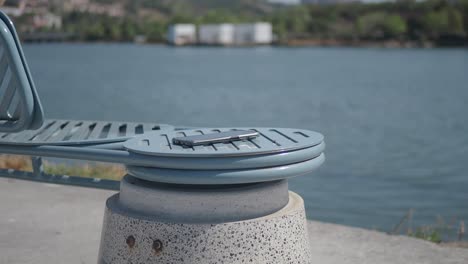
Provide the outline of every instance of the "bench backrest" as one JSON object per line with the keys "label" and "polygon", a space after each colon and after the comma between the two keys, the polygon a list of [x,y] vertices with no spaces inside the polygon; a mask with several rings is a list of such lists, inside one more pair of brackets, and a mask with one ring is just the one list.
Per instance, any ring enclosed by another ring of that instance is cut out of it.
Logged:
{"label": "bench backrest", "polygon": [[0,132],[16,132],[26,130],[31,130],[39,128],[43,122],[43,110],[22,50],[19,39],[12,22],[4,13],[0,12]]}

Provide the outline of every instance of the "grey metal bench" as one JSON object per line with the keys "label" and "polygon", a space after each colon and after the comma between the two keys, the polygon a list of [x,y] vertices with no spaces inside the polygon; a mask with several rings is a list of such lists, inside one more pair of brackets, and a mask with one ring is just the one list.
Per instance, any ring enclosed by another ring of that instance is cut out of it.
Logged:
{"label": "grey metal bench", "polygon": [[[45,120],[42,126],[35,130],[26,130],[15,133],[0,133],[0,145],[13,146],[37,146],[42,145],[65,146],[86,146],[93,145],[97,148],[102,145],[121,142],[131,138],[151,131],[155,131],[163,129],[173,129],[168,125],[152,123],[119,122],[97,121],[73,120],[51,120]],[[80,177],[73,175],[57,175],[44,172],[42,157],[31,156],[32,172],[19,170],[7,169],[0,169],[0,176],[19,179],[89,187],[117,190],[119,189],[119,181],[106,179],[84,177]]]}
{"label": "grey metal bench", "polygon": [[168,125],[152,123],[119,122],[76,120],[53,120],[45,120],[42,126],[35,130],[27,130],[16,133],[0,133],[0,144],[29,145],[65,145],[72,146],[81,145],[100,144],[124,141],[136,136],[152,131],[171,129],[173,128]]}
{"label": "grey metal bench", "polygon": [[[258,263],[307,263],[309,248],[305,230],[305,211],[302,200],[298,195],[288,191],[287,179],[312,172],[324,162],[324,138],[320,133],[301,129],[245,127],[179,129],[168,125],[115,122],[64,120],[44,120],[42,107],[13,26],[8,17],[0,12],[0,134],[0,153],[119,163],[125,165],[128,173],[120,183],[120,193],[111,197],[107,200],[99,263],[186,263],[187,259],[209,259],[211,263],[248,261]],[[66,177],[58,180],[52,175],[44,175],[40,169],[40,158],[33,158],[36,177],[45,181],[68,183]],[[243,248],[245,255],[235,253],[241,242],[250,245],[257,244],[265,248]],[[197,245],[203,241],[211,241],[206,251]],[[248,137],[241,136],[225,137],[237,133],[252,135]],[[201,144],[191,144],[194,136]],[[84,185],[93,185],[89,181]]]}
{"label": "grey metal bench", "polygon": [[[164,176],[159,177],[157,181],[191,184],[216,184],[267,181],[304,174],[323,163],[323,136],[316,132],[298,129],[268,128],[220,128],[190,129],[178,131],[169,125],[120,122],[64,120],[44,120],[42,107],[13,25],[6,15],[0,13],[1,40],[0,73],[0,152],[14,154],[110,162],[125,164],[130,170],[146,176],[144,172],[150,170]],[[212,134],[243,129],[255,131],[260,135],[256,138],[237,142],[219,143],[209,143],[205,146],[186,147],[173,144],[172,139],[176,137]],[[206,177],[186,177],[187,170],[195,170]],[[243,174],[248,174],[249,178],[243,178]]]}

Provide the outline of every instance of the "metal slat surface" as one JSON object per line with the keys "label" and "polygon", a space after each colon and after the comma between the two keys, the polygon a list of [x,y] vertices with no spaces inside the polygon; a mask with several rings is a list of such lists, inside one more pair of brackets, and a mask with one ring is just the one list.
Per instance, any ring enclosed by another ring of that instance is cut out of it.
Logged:
{"label": "metal slat surface", "polygon": [[[179,131],[151,132],[132,139],[124,143],[124,147],[131,152],[148,155],[171,157],[215,157],[232,156],[255,155],[260,155],[290,151],[313,147],[323,142],[323,136],[316,132],[298,129],[276,128],[211,128],[207,129],[195,129]],[[207,144],[203,146],[189,147],[183,147],[172,142],[173,138],[193,135],[208,134],[231,131],[232,130],[253,130],[259,132],[259,136],[250,140],[238,141],[237,140],[225,143]],[[308,135],[308,137],[291,137],[295,133]]]}
{"label": "metal slat surface", "polygon": [[44,142],[48,139],[54,137],[54,135],[60,132],[61,131],[61,127],[68,124],[68,122],[65,122],[57,121],[53,123],[50,123],[42,129],[38,129],[40,130],[35,135],[28,139],[25,139],[31,141]]}
{"label": "metal slat surface", "polygon": [[157,127],[153,124],[151,124],[145,123],[147,124],[143,124],[143,126],[144,132],[148,132],[153,130],[153,128]]}
{"label": "metal slat surface", "polygon": [[119,129],[122,124],[123,123],[112,123],[109,129],[109,131],[107,137],[118,137],[119,133]]}
{"label": "metal slat surface", "polygon": [[[216,144],[211,144],[211,145],[214,149],[217,152],[228,151],[238,149],[231,143],[214,143]],[[211,129],[211,131],[204,131],[204,134],[217,133],[226,132],[224,131],[228,131],[231,129]]]}
{"label": "metal slat surface", "polygon": [[104,126],[108,124],[108,122],[106,122],[98,121],[91,132],[89,136],[89,139],[94,139],[98,138],[101,133],[102,130]]}
{"label": "metal slat surface", "polygon": [[273,141],[271,139],[267,138],[260,132],[256,129],[252,129],[255,131],[259,132],[259,137],[252,139],[249,141],[253,144],[258,148],[266,148],[264,147],[271,148],[277,147],[277,144]]}
{"label": "metal slat surface", "polygon": [[71,131],[78,125],[79,125],[80,121],[70,121],[66,126],[61,129],[59,133],[58,133],[52,137],[49,138],[50,143],[51,142],[62,141],[68,141]]}
{"label": "metal slat surface", "polygon": [[127,123],[126,134],[125,136],[133,136],[136,134],[134,133],[136,124],[134,123]]}
{"label": "metal slat surface", "polygon": [[258,145],[254,144],[251,140],[245,140],[241,141],[233,141],[232,144],[238,149],[242,151],[245,150],[258,149]]}
{"label": "metal slat surface", "polygon": [[134,130],[135,135],[142,134],[144,133],[144,129],[143,124],[136,124]]}
{"label": "metal slat surface", "polygon": [[[4,134],[9,136],[3,137],[5,136],[0,137],[0,141],[12,141],[25,142],[30,141],[31,138],[37,133],[38,133],[38,130],[28,130],[18,133],[14,133],[6,134]],[[46,122],[46,125],[50,123]]]}
{"label": "metal slat surface", "polygon": [[293,143],[296,143],[299,142],[287,136],[285,136],[287,132],[285,131],[283,132],[278,129],[267,129],[262,131],[263,136],[268,138],[275,142],[278,146],[286,146]]}
{"label": "metal slat surface", "polygon": [[9,119],[7,113],[9,107],[16,91],[16,85],[17,82],[14,77],[10,72],[9,77],[3,79],[3,81],[0,88],[2,92],[0,105],[0,118],[5,119]]}
{"label": "metal slat surface", "polygon": [[71,136],[70,141],[73,141],[84,140],[89,133],[90,131],[90,127],[94,122],[87,121],[83,121],[81,125],[75,133]]}
{"label": "metal slat surface", "polygon": [[[98,161],[105,162],[113,162],[122,164],[146,167],[152,167],[174,169],[192,169],[196,170],[229,169],[247,169],[273,167],[278,166],[297,163],[318,157],[324,150],[325,145],[323,142],[318,145],[312,147],[284,152],[253,155],[233,155],[231,156],[221,155],[202,157],[192,155],[172,157],[164,156],[147,155],[130,152],[121,148],[109,149],[98,148],[103,144],[95,146],[76,147],[72,145],[36,145],[0,144],[0,152],[7,154],[24,155],[61,158]],[[122,142],[113,143],[121,146]]]}
{"label": "metal slat surface", "polygon": [[[96,121],[70,120],[46,120],[40,128],[34,131],[28,130],[16,133],[6,133],[0,134],[0,144],[27,145],[84,145],[123,141],[132,137],[145,133],[145,128],[150,130],[155,127],[159,127],[159,124],[151,123],[134,123],[118,122]],[[171,130],[174,129],[168,125],[163,125],[164,129]],[[125,127],[125,133],[122,131]],[[135,131],[138,126],[139,128]],[[139,134],[134,133],[139,132]]]}
{"label": "metal slat surface", "polygon": [[72,126],[71,128],[62,140],[63,141],[68,141],[70,140],[78,133],[80,129],[83,125],[83,121],[79,121],[79,122],[73,124],[73,128]]}

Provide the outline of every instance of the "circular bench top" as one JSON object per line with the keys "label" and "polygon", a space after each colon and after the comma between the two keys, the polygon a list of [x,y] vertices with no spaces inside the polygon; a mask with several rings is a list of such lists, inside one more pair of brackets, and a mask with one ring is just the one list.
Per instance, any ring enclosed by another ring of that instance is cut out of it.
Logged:
{"label": "circular bench top", "polygon": [[[288,178],[309,173],[321,165],[324,161],[323,151],[325,147],[323,134],[307,130],[284,128],[200,128],[177,131],[155,131],[138,136],[125,142],[124,146],[130,153],[151,156],[154,161],[154,166],[149,167],[133,166],[127,166],[128,173],[133,176],[145,180],[159,182],[181,184],[233,184],[270,181]],[[190,136],[208,135],[216,139],[216,134],[231,131],[246,131],[259,133],[256,137],[240,140],[235,140],[222,143],[207,143],[203,145],[185,146],[174,143],[173,139]]]}
{"label": "circular bench top", "polygon": [[[147,133],[129,140],[124,143],[124,147],[129,151],[141,154],[168,157],[203,158],[204,157],[221,157],[242,156],[263,155],[277,153],[288,152],[313,147],[318,145],[323,142],[323,136],[319,133],[307,130],[286,128],[207,128],[199,129],[195,129],[176,131],[159,131]],[[231,131],[254,131],[258,133],[257,137],[245,140],[236,140],[225,143],[212,143],[190,147],[180,145],[172,143],[174,138],[190,136],[211,135],[218,133]]]}

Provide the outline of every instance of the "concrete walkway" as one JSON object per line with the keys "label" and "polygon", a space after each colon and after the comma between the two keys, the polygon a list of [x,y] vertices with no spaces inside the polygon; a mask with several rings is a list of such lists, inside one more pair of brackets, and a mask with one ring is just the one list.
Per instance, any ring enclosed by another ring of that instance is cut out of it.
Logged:
{"label": "concrete walkway", "polygon": [[[96,263],[105,201],[114,192],[101,190],[40,183],[0,178],[0,264],[20,263],[43,264],[66,263],[71,264]],[[312,251],[314,258],[311,263],[329,264],[333,263],[342,264],[385,264],[390,263],[435,264],[468,263],[468,249],[442,247],[429,242],[402,236],[390,236],[383,233],[338,225],[309,221],[308,225]]]}

